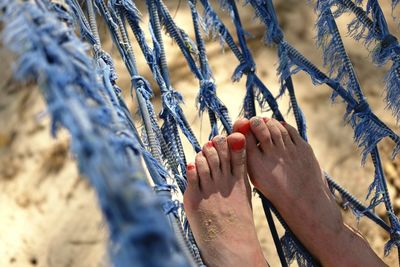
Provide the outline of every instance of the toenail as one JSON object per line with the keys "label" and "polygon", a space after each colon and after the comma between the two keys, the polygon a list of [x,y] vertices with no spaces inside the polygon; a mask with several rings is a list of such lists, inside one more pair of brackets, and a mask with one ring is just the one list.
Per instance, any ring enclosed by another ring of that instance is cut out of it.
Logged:
{"label": "toenail", "polygon": [[187,166],[187,170],[189,171],[194,169],[195,168],[195,164],[193,163],[189,163]]}
{"label": "toenail", "polygon": [[208,141],[206,145],[206,147],[210,148],[214,146],[214,145],[212,141]]}
{"label": "toenail", "polygon": [[262,118],[265,124],[266,123],[269,121],[269,118],[265,117]]}
{"label": "toenail", "polygon": [[251,124],[255,127],[257,127],[261,124],[261,120],[258,118],[254,118],[256,119],[251,120]]}
{"label": "toenail", "polygon": [[250,123],[246,123],[244,124],[240,127],[239,127],[238,131],[244,135],[247,135],[249,133],[250,129]]}
{"label": "toenail", "polygon": [[219,145],[223,144],[226,140],[227,139],[223,136],[220,137],[215,140],[215,143]]}
{"label": "toenail", "polygon": [[232,143],[231,145],[231,149],[234,151],[238,151],[243,149],[245,144],[245,139],[241,139],[237,141]]}
{"label": "toenail", "polygon": [[284,126],[286,126],[288,124],[284,121],[279,122]]}

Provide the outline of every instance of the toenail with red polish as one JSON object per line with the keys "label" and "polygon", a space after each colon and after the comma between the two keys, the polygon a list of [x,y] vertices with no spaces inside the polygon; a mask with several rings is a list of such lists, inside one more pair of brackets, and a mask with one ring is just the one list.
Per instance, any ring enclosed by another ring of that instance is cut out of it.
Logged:
{"label": "toenail with red polish", "polygon": [[195,164],[193,163],[189,163],[187,166],[187,170],[189,171],[194,169],[195,168]]}
{"label": "toenail with red polish", "polygon": [[206,145],[209,149],[210,148],[214,146],[213,142],[212,141],[208,141]]}
{"label": "toenail with red polish", "polygon": [[249,133],[250,129],[250,123],[248,122],[242,125],[242,126],[238,128],[238,131],[244,135],[247,135]]}
{"label": "toenail with red polish", "polygon": [[245,144],[245,140],[243,139],[241,139],[237,141],[232,143],[231,145],[231,149],[235,151],[241,150],[243,149]]}
{"label": "toenail with red polish", "polygon": [[263,120],[266,124],[269,120],[269,118],[263,117]]}
{"label": "toenail with red polish", "polygon": [[288,124],[284,121],[279,122],[284,126],[286,126]]}

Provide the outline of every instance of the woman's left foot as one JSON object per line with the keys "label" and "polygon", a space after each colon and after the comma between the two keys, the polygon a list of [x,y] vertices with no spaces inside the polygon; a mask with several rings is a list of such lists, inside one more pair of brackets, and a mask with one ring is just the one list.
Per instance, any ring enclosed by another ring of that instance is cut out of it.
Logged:
{"label": "woman's left foot", "polygon": [[204,146],[202,151],[196,157],[195,163],[188,164],[187,169],[188,186],[184,196],[184,208],[197,243],[205,263],[210,267],[217,266],[267,266],[256,234],[251,205],[251,190],[247,177],[245,147],[245,137],[239,133],[235,133],[227,137],[218,136]]}
{"label": "woman's left foot", "polygon": [[321,169],[312,149],[300,136],[295,128],[285,123],[281,123],[273,119],[264,119],[253,117],[250,121],[246,119],[237,120],[234,125],[234,130],[242,133],[246,136],[247,152],[247,165],[251,181],[256,188],[273,203],[290,228],[303,244],[320,262],[322,266],[384,266],[383,262],[376,255],[365,240],[353,230],[343,223],[341,213],[332,194],[329,189]]}

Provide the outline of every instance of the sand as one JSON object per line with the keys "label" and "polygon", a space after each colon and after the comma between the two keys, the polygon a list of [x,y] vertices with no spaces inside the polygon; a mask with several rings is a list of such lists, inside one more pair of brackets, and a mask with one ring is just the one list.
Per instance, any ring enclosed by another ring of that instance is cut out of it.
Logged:
{"label": "sand", "polygon": [[[33,85],[21,85],[11,80],[11,66],[13,59],[5,49],[0,49],[2,60],[0,90],[0,267],[14,266],[73,267],[109,266],[107,259],[107,228],[102,219],[97,203],[95,194],[85,179],[79,176],[74,159],[68,149],[69,139],[68,133],[62,130],[56,138],[51,137],[49,129],[49,117],[45,115],[46,108],[37,87]],[[365,199],[367,188],[373,177],[373,169],[369,160],[363,168],[360,164],[360,152],[352,142],[352,129],[343,122],[344,105],[340,102],[332,105],[329,99],[331,90],[324,86],[314,87],[307,76],[300,74],[294,77],[296,91],[308,123],[309,139],[323,168],[340,183],[361,199]],[[288,40],[315,63],[321,67],[321,52],[314,46],[314,15],[311,6],[306,5],[306,0],[275,0],[281,24]],[[201,143],[206,142],[209,131],[207,115],[200,119],[195,106],[198,85],[175,45],[165,36],[165,42],[173,86],[185,97],[184,111]],[[349,38],[345,38],[345,43],[367,97],[375,113],[386,123],[398,131],[394,120],[383,101],[383,80],[386,69],[373,66],[364,47]],[[228,107],[232,118],[238,117],[244,93],[245,80],[232,84],[230,77],[237,63],[227,48],[223,51],[217,41],[207,41],[209,59],[218,87],[218,95]],[[254,36],[248,41],[257,64],[257,71],[275,95],[279,90],[279,82],[276,76],[276,48],[262,45],[263,27],[253,17],[252,10],[244,6],[240,11],[247,30]],[[400,160],[391,161],[389,156],[392,142],[385,140],[381,146],[385,170],[389,180],[389,187],[397,215],[400,208],[400,179]],[[344,209],[345,220],[363,233],[379,255],[383,258],[383,247],[389,236],[364,218],[357,222],[350,211]],[[259,199],[254,196],[254,209],[256,225],[265,254],[272,266],[279,266],[273,243],[269,234]],[[135,103],[129,96],[130,78],[116,50],[107,38],[103,38],[106,49],[113,55],[120,76],[119,85],[123,88],[129,107],[135,112]],[[184,0],[175,15],[176,22],[191,34],[190,16]],[[135,45],[140,72],[156,87],[141,54]],[[393,252],[383,259],[391,266],[396,266],[397,252]],[[286,96],[280,102],[282,112],[288,109],[288,100]],[[351,18],[345,16],[338,21],[342,30]],[[189,161],[195,155],[186,141],[185,146]],[[177,1],[166,1],[171,10],[176,10]],[[154,101],[158,112],[161,106],[158,93]],[[384,208],[378,207],[378,214],[384,217]],[[386,14],[390,14],[389,4],[384,6]],[[294,121],[290,112],[287,116],[289,123]],[[148,18],[144,11],[143,21],[147,22]],[[104,34],[105,28],[101,25],[100,29]],[[270,112],[262,112],[266,116],[270,116]],[[394,22],[389,25],[394,29]],[[230,26],[229,19],[224,17]]]}

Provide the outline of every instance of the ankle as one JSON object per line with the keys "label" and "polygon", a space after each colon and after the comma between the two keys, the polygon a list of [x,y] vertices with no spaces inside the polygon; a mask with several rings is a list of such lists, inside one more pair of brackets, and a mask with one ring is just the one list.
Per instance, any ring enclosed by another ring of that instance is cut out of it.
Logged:
{"label": "ankle", "polygon": [[207,266],[214,267],[226,266],[235,267],[249,266],[260,267],[264,267],[269,266],[263,254],[261,247],[259,246],[251,245],[248,241],[246,246],[236,246],[232,243],[222,245],[218,247],[218,254],[215,254],[215,251],[208,251],[208,255],[203,255],[208,261],[206,262]]}
{"label": "ankle", "polygon": [[248,266],[260,267],[264,267],[269,266],[267,261],[264,256],[262,250],[260,246],[256,246],[258,247],[254,247],[252,251],[249,252],[249,255],[248,260],[249,258],[248,264],[249,262]]}
{"label": "ankle", "polygon": [[334,231],[326,232],[323,234],[319,235],[324,242],[319,242],[316,244],[319,249],[315,253],[317,257],[323,266],[344,266],[340,264],[340,263],[348,252],[345,248],[349,242],[352,243],[352,237],[346,225],[342,224]]}
{"label": "ankle", "polygon": [[355,230],[347,225],[343,224],[342,230],[338,232],[336,238],[330,238],[330,243],[329,250],[325,250],[325,253],[319,258],[323,266],[352,266],[356,267],[379,266],[386,266],[382,261],[375,253],[371,248],[365,239]]}

